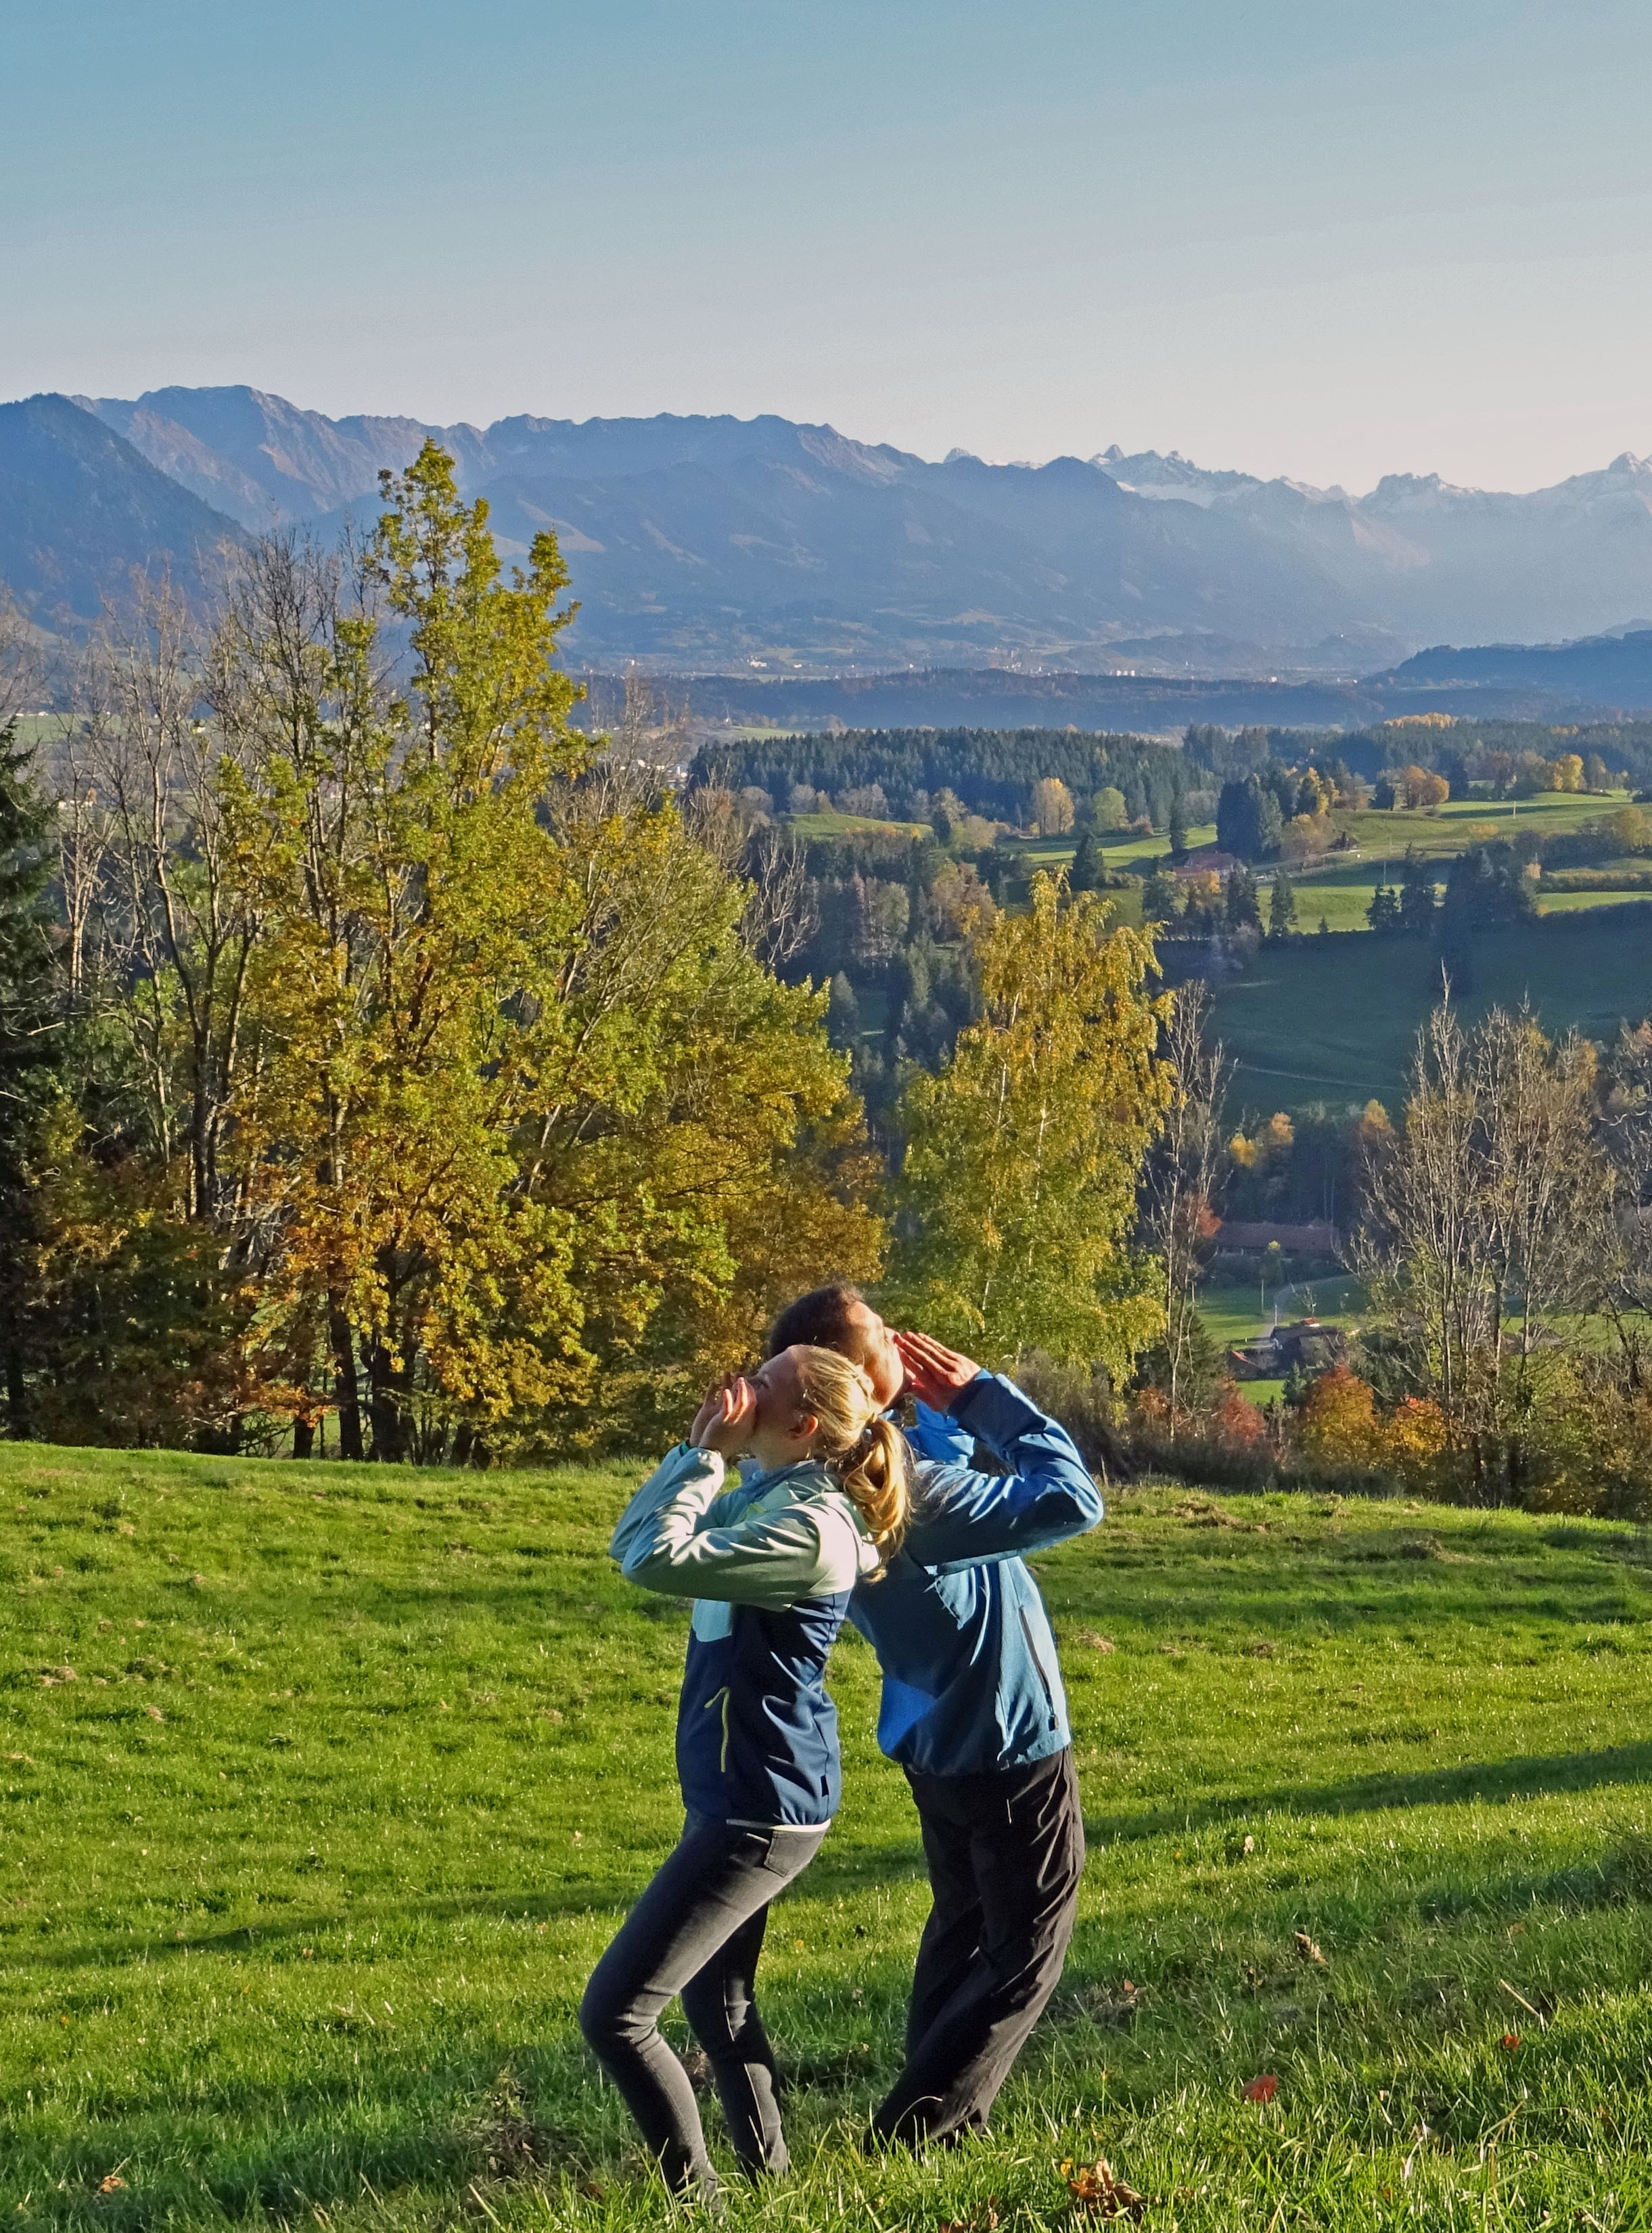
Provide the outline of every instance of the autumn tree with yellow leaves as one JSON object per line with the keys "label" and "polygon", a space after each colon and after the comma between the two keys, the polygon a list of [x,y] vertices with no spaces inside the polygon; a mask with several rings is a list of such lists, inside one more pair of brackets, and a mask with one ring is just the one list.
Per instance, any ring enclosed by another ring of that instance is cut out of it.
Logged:
{"label": "autumn tree with yellow leaves", "polygon": [[1164,1313],[1149,1273],[1131,1246],[1142,1161],[1173,1097],[1170,1069],[1159,1050],[1170,999],[1148,989],[1154,965],[1149,940],[1127,927],[1109,928],[1109,905],[1093,894],[1069,894],[1063,879],[1037,874],[1026,915],[1000,917],[983,936],[979,956],[985,1015],[959,1035],[953,1058],[937,1075],[914,1075],[903,1100],[901,1297],[922,1323],[943,1338],[998,1365],[1037,1348],[1061,1362],[1100,1361],[1122,1383],[1136,1355],[1161,1331]]}
{"label": "autumn tree with yellow leaves", "polygon": [[[286,536],[253,547],[208,641],[177,655],[166,696],[189,784],[158,784],[142,890],[164,933],[133,962],[131,878],[106,893],[103,975],[112,1013],[157,1019],[131,1042],[115,1195],[88,1180],[112,1160],[91,1138],[58,1142],[58,1195],[86,1208],[70,1252],[64,1230],[40,1267],[67,1326],[82,1307],[76,1280],[132,1224],[209,1227],[205,1247],[171,1252],[217,1290],[218,1318],[234,1368],[196,1374],[165,1418],[132,1413],[135,1440],[231,1439],[288,1421],[302,1453],[333,1413],[341,1455],[433,1460],[647,1438],[688,1386],[747,1356],[763,1318],[823,1265],[856,1277],[879,1269],[882,1227],[867,1203],[870,1164],[844,1061],[824,1037],[825,993],[784,985],[766,963],[772,912],[740,836],[690,818],[656,775],[621,780],[569,719],[579,693],[556,661],[568,573],[549,533],[507,580],[480,504],[459,499],[450,459],[429,443],[403,476],[385,476],[385,511],[373,537],[338,558]],[[193,1019],[211,1015],[208,1183],[197,1174],[201,1045]],[[211,891],[202,895],[203,832],[211,838]],[[183,1111],[167,1132],[142,1110]]]}

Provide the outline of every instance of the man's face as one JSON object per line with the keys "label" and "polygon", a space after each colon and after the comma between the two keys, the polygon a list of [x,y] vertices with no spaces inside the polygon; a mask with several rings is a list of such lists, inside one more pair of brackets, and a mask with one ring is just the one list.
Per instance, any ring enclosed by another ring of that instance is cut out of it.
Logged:
{"label": "man's face", "polygon": [[879,1313],[862,1299],[849,1305],[846,1316],[849,1339],[858,1344],[858,1352],[851,1352],[868,1376],[879,1410],[886,1409],[898,1399],[906,1380],[906,1369],[896,1347],[892,1332]]}

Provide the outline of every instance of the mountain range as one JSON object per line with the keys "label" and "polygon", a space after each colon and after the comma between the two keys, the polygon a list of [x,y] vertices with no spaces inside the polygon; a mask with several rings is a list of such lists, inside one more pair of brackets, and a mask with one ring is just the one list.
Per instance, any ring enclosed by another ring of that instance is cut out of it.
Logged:
{"label": "mountain range", "polygon": [[1126,675],[1346,680],[1391,667],[1423,644],[1603,636],[1652,611],[1652,464],[1625,454],[1603,469],[1524,496],[1455,488],[1434,476],[1390,475],[1367,495],[1199,467],[1174,452],[1062,457],[1042,465],[990,464],[960,451],[940,463],[775,416],[559,420],[521,415],[481,428],[371,415],[332,419],[249,387],[157,389],[132,400],[41,395],[0,407],[0,576],[43,622],[81,622],[140,565],[166,553],[185,587],[199,579],[215,544],[283,524],[333,535],[347,514],[372,518],[380,471],[404,466],[428,435],[452,452],[464,493],[486,496],[501,548],[519,556],[541,526],[556,528],[582,609],[568,645],[577,663],[599,667],[633,659],[676,671],[850,674],[911,667],[1056,666]]}

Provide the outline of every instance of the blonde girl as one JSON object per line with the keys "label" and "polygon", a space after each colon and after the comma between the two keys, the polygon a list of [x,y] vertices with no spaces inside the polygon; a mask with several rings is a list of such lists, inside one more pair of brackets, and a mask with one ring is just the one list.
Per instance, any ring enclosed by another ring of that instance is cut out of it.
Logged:
{"label": "blonde girl", "polygon": [[[627,1578],[650,1590],[695,1600],[677,1725],[677,1763],[686,1817],[680,1839],[633,1909],[588,1984],[579,2019],[585,2037],[620,2089],[673,2189],[715,2198],[717,2186],[690,2080],[657,2028],[660,2013],[676,1995],[712,2066],[736,2158],[752,2175],[784,2170],[787,2159],[769,2043],[754,2002],[754,1980],[771,1900],[812,1860],[836,1811],[841,1776],[836,1711],[823,1685],[824,1665],[857,1582],[879,1575],[906,1532],[910,1468],[904,1438],[881,1414],[867,1374],[834,1351],[795,1345],[706,1396],[689,1433],[631,1500],[609,1546]],[[727,1468],[744,1460],[746,1478],[732,1486]]]}

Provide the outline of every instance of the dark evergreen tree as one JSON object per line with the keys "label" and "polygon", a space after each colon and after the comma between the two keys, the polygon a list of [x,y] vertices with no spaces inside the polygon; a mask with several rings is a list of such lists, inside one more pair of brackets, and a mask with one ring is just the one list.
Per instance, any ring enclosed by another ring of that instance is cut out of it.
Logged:
{"label": "dark evergreen tree", "polygon": [[1271,941],[1281,944],[1297,930],[1295,891],[1285,869],[1280,869],[1275,875],[1271,893],[1268,914],[1268,935]]}
{"label": "dark evergreen tree", "polygon": [[1454,860],[1447,873],[1445,895],[1438,918],[1442,952],[1462,931],[1511,926],[1532,920],[1536,915],[1535,899],[1520,856],[1512,845],[1500,842],[1470,848]]}
{"label": "dark evergreen tree", "polygon": [[859,1038],[862,1028],[859,1002],[853,986],[847,975],[841,971],[834,974],[830,983],[828,1013],[828,1029],[833,1045],[842,1049],[853,1048]]}
{"label": "dark evergreen tree", "polygon": [[998,841],[979,859],[979,872],[997,902],[1003,904],[1018,867],[1018,857],[1012,850]]}
{"label": "dark evergreen tree", "polygon": [[1280,760],[1272,759],[1259,771],[1258,779],[1265,793],[1271,794],[1280,817],[1281,824],[1299,811],[1298,801],[1299,778]]}
{"label": "dark evergreen tree", "polygon": [[1398,900],[1399,925],[1405,932],[1423,936],[1432,931],[1436,910],[1434,870],[1432,864],[1418,855],[1415,847],[1408,847],[1403,863]]}
{"label": "dark evergreen tree", "polygon": [[1383,935],[1396,932],[1400,927],[1400,902],[1397,892],[1379,881],[1365,912],[1372,932]]}
{"label": "dark evergreen tree", "polygon": [[1263,928],[1259,894],[1255,881],[1241,863],[1231,870],[1226,879],[1225,914],[1226,926],[1230,933],[1249,928],[1260,933]]}
{"label": "dark evergreen tree", "polygon": [[1086,830],[1082,836],[1075,852],[1070,873],[1070,889],[1075,892],[1092,892],[1105,889],[1106,877],[1100,850],[1092,832]]}
{"label": "dark evergreen tree", "polygon": [[1175,918],[1179,911],[1179,895],[1175,880],[1161,869],[1155,868],[1145,880],[1142,900],[1143,921],[1167,922]]}
{"label": "dark evergreen tree", "polygon": [[1186,856],[1187,850],[1187,829],[1181,795],[1178,792],[1170,809],[1167,834],[1172,859],[1179,861]]}
{"label": "dark evergreen tree", "polygon": [[1277,797],[1254,774],[1225,782],[1219,798],[1217,821],[1218,846],[1246,862],[1266,858],[1278,849],[1284,822]]}

